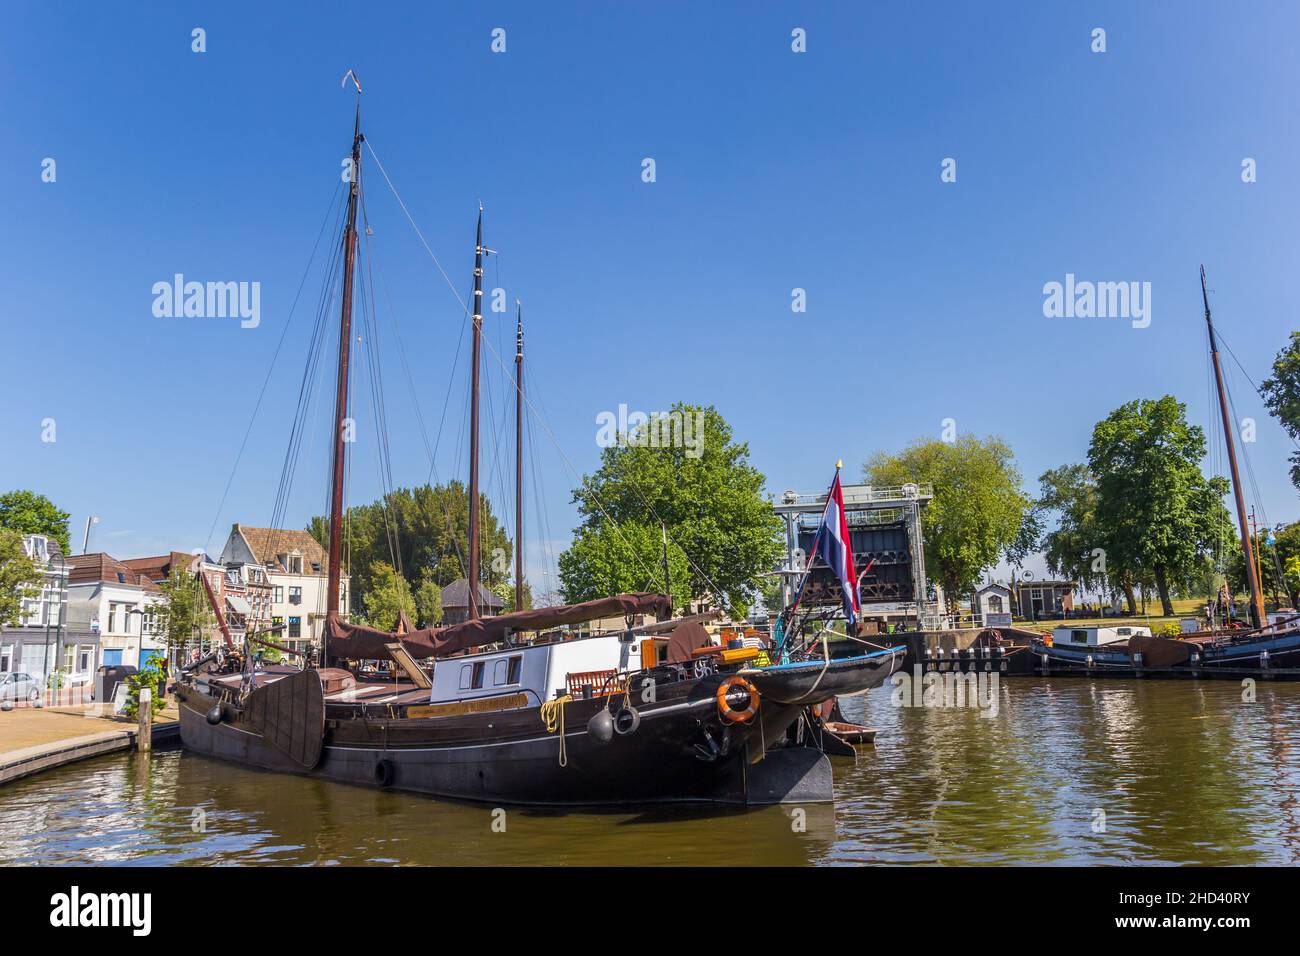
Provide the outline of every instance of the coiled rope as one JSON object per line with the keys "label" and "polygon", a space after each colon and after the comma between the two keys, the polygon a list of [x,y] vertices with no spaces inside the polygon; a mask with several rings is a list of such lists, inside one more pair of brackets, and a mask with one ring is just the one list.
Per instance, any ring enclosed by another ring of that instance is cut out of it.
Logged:
{"label": "coiled rope", "polygon": [[563,767],[567,766],[567,757],[565,739],[565,728],[564,705],[573,699],[571,695],[565,695],[555,699],[543,702],[540,709],[540,715],[548,734],[559,731],[559,765]]}

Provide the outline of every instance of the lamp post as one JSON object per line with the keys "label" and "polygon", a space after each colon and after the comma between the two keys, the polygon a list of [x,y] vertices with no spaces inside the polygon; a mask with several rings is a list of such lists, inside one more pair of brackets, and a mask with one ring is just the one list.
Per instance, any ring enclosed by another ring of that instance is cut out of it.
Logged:
{"label": "lamp post", "polygon": [[143,666],[143,653],[145,613],[142,608],[132,608],[126,611],[126,615],[128,622],[128,635],[129,633],[129,620],[132,615],[139,615],[141,620],[140,627],[140,639],[137,654],[137,671],[142,670]]}

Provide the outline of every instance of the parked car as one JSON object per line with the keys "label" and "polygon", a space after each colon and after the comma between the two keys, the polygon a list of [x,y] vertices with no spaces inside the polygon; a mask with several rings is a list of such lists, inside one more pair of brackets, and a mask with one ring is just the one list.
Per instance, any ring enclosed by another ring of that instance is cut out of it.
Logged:
{"label": "parked car", "polygon": [[35,701],[40,699],[42,692],[41,682],[27,673],[19,672],[0,674],[0,700],[24,700]]}

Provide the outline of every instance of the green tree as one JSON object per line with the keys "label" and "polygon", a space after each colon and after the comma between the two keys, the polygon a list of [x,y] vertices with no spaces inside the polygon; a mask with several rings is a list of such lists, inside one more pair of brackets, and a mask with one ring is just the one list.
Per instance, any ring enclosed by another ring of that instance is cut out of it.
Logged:
{"label": "green tree", "polygon": [[1158,400],[1135,400],[1120,407],[1095,426],[1088,453],[1088,465],[1097,482],[1096,529],[1108,565],[1147,572],[1154,582],[1165,616],[1174,614],[1170,594],[1171,584],[1195,574],[1202,557],[1232,538],[1231,521],[1221,499],[1228,489],[1223,478],[1206,479],[1198,466],[1207,449],[1203,430],[1187,423],[1184,405],[1168,394]]}
{"label": "green tree", "polygon": [[[375,586],[380,567],[399,568],[412,594],[419,589],[427,576],[442,588],[465,575],[468,551],[468,493],[464,483],[453,481],[444,485],[397,489],[381,500],[347,509],[344,542],[350,547],[351,603],[354,609],[369,608],[369,593]],[[512,543],[493,511],[489,500],[480,494],[480,580],[489,587],[508,580],[514,553]],[[324,546],[328,548],[328,519],[315,516],[306,529]]]}
{"label": "green tree", "polygon": [[896,486],[914,482],[933,484],[935,495],[922,516],[925,556],[930,575],[941,583],[950,603],[974,588],[984,570],[997,564],[1001,554],[1015,554],[1027,544],[1021,530],[1034,504],[1022,488],[1011,450],[1001,438],[962,436],[955,441],[920,440],[894,455],[878,450],[862,468],[866,481],[877,486]]}
{"label": "green tree", "polygon": [[437,584],[432,572],[426,569],[413,595],[416,609],[416,620],[419,627],[429,627],[434,626],[440,621],[442,613],[441,598],[441,587]]}
{"label": "green tree", "polygon": [[59,509],[44,495],[25,490],[17,490],[0,495],[0,528],[6,528],[24,534],[40,534],[56,540],[65,555],[69,553],[70,547],[68,523],[70,514]]}
{"label": "green tree", "polygon": [[[1271,376],[1262,383],[1260,390],[1269,411],[1276,417],[1293,441],[1300,440],[1300,332],[1292,332],[1289,344],[1277,353],[1273,364]],[[1300,451],[1292,453],[1290,475],[1294,485],[1300,489]]]}
{"label": "green tree", "polygon": [[[514,586],[512,582],[502,581],[490,586],[491,590],[504,602],[503,613],[508,613],[518,610],[515,606]],[[533,608],[533,603],[530,585],[525,581],[521,590],[522,601],[524,610]]]}
{"label": "green tree", "polygon": [[1046,515],[1056,516],[1056,528],[1043,537],[1042,544],[1047,565],[1052,573],[1077,581],[1089,591],[1124,591],[1131,615],[1136,613],[1136,601],[1130,576],[1123,569],[1106,563],[1096,519],[1097,496],[1096,479],[1085,464],[1073,464],[1050,469],[1040,476],[1040,495],[1037,505]]}
{"label": "green tree", "polygon": [[195,574],[174,566],[169,577],[159,585],[163,598],[153,609],[156,616],[156,632],[162,635],[168,647],[173,650],[181,648],[201,634],[203,628],[215,626],[215,616],[210,607],[202,584]]}
{"label": "green tree", "polygon": [[[620,593],[643,591],[664,592],[662,564],[662,529],[629,522],[618,526],[607,522],[576,529],[574,543],[557,559],[564,600],[570,604]],[[686,606],[692,595],[692,570],[684,552],[679,548],[670,547],[668,551],[672,598],[676,607]]]}
{"label": "green tree", "polygon": [[[663,588],[661,521],[667,530],[674,602],[681,607],[694,598],[710,595],[734,610],[748,606],[761,575],[777,566],[783,554],[782,523],[764,493],[765,477],[749,463],[749,445],[734,441],[731,427],[715,408],[675,403],[667,415],[631,429],[626,435],[611,435],[596,473],[585,477],[572,495],[582,520],[572,546],[560,559],[561,586],[567,601],[578,601],[622,591]],[[671,569],[684,561],[689,570],[686,583],[679,583]],[[683,426],[672,432],[673,422]]]}
{"label": "green tree", "polygon": [[371,569],[371,587],[365,599],[365,619],[372,626],[381,630],[391,631],[395,629],[401,612],[405,613],[410,620],[416,617],[416,604],[408,583],[389,563],[377,562]]}
{"label": "green tree", "polygon": [[25,553],[22,533],[8,528],[0,528],[0,625],[15,626],[19,624],[23,600],[40,596],[44,573],[39,564]]}

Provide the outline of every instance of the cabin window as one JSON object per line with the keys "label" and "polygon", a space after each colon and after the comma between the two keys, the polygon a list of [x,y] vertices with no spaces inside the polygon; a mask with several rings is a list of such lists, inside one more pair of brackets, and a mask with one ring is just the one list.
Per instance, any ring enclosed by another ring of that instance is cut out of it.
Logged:
{"label": "cabin window", "polygon": [[1088,632],[1085,630],[1076,629],[1071,631],[1071,640],[1073,643],[1084,644],[1088,644]]}
{"label": "cabin window", "polygon": [[1121,627],[1116,629],[1116,633],[1121,636],[1129,636],[1133,633],[1131,627]]}
{"label": "cabin window", "polygon": [[507,659],[498,659],[494,665],[494,674],[493,683],[495,687],[508,684],[519,684],[521,677],[521,656],[513,656]]}
{"label": "cabin window", "polygon": [[989,613],[1002,613],[1003,609],[1003,604],[1001,596],[996,594],[988,596],[988,609]]}
{"label": "cabin window", "polygon": [[473,664],[472,689],[479,689],[483,687],[485,668],[485,662],[479,662]]}
{"label": "cabin window", "polygon": [[466,664],[460,668],[459,687],[460,691],[470,689],[472,677],[472,665]]}

